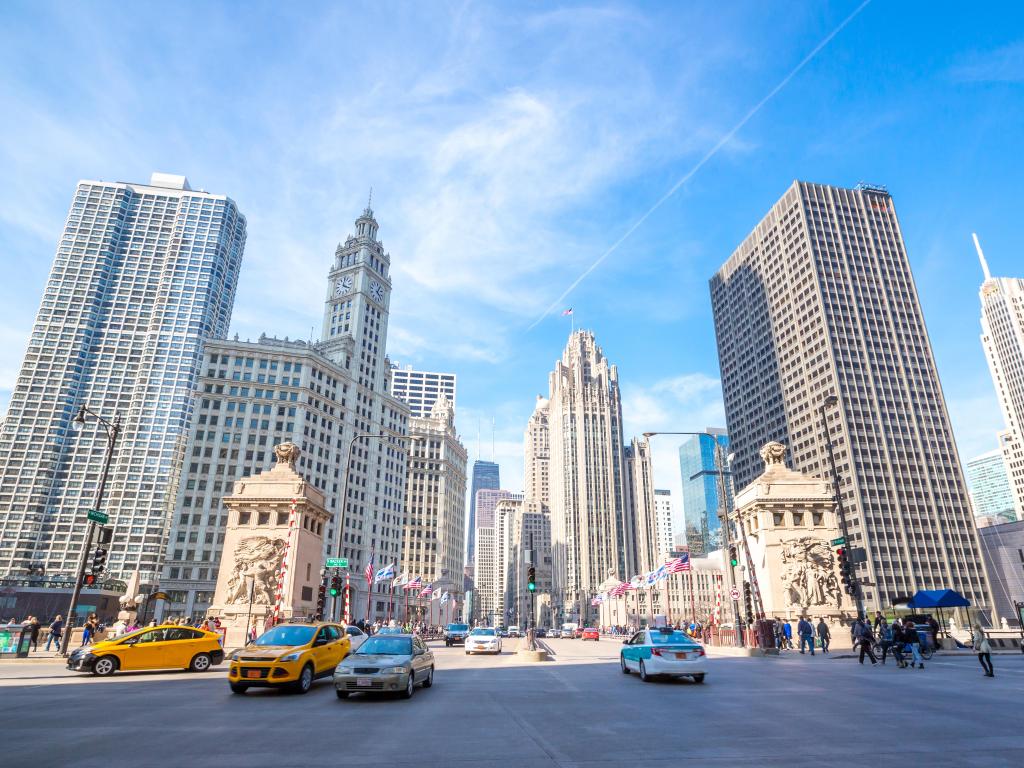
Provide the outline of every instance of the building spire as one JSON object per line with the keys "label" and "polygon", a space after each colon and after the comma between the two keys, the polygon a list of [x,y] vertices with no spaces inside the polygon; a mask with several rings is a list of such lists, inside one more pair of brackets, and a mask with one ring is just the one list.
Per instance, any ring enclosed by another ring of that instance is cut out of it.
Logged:
{"label": "building spire", "polygon": [[991,278],[990,270],[981,247],[978,237],[976,233],[972,233],[972,238],[983,270],[985,281],[990,280]]}

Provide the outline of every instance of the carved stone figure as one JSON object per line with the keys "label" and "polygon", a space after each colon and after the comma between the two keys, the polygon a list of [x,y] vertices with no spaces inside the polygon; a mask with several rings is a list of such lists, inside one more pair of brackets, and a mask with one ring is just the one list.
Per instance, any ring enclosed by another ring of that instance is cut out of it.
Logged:
{"label": "carved stone figure", "polygon": [[250,587],[249,576],[253,576],[255,580],[252,589],[253,603],[259,605],[274,605],[278,573],[285,549],[285,540],[260,536],[253,536],[240,540],[235,549],[233,570],[229,578],[227,604],[248,604],[250,597]]}
{"label": "carved stone figure", "polygon": [[290,442],[286,442],[275,446],[274,451],[277,462],[293,467],[300,454],[300,450],[298,446]]}
{"label": "carved stone figure", "polygon": [[783,464],[786,452],[786,448],[784,444],[777,442],[769,442],[761,449],[760,454],[766,465]]}
{"label": "carved stone figure", "polygon": [[830,547],[826,541],[813,537],[802,537],[785,542],[781,550],[781,558],[785,568],[781,579],[789,605],[805,609],[815,606],[841,606],[842,593],[834,566],[834,556]]}

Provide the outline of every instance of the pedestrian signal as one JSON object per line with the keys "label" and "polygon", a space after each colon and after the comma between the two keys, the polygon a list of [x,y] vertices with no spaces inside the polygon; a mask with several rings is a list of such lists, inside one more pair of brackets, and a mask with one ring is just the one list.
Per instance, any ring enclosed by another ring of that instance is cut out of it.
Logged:
{"label": "pedestrian signal", "polygon": [[96,582],[96,576],[92,574],[85,574],[83,577],[83,586],[93,586]]}

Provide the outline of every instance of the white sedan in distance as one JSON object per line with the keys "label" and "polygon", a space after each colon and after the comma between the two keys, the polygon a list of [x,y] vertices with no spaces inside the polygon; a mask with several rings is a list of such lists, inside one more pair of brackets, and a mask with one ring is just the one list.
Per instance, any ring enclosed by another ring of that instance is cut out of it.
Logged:
{"label": "white sedan in distance", "polygon": [[351,644],[350,653],[355,651],[368,639],[368,634],[355,625],[348,625],[345,630]]}
{"label": "white sedan in distance", "polygon": [[494,628],[486,627],[477,627],[471,631],[465,642],[465,653],[468,655],[475,653],[485,653],[500,654],[502,647],[501,639]]}
{"label": "white sedan in distance", "polygon": [[707,669],[707,659],[704,649],[699,643],[682,631],[666,627],[641,630],[623,642],[623,647],[620,652],[620,667],[623,674],[637,672],[643,682],[649,682],[658,677],[691,677],[695,683],[703,683]]}

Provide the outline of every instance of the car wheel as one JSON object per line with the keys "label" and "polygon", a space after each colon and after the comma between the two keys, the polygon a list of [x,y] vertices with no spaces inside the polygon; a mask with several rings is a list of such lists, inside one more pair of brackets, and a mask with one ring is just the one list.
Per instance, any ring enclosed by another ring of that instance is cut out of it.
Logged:
{"label": "car wheel", "polygon": [[414,674],[411,672],[409,673],[407,685],[405,689],[401,694],[402,698],[407,699],[412,699],[415,689],[414,678]]}
{"label": "car wheel", "polygon": [[94,663],[92,669],[93,674],[100,676],[108,676],[113,674],[118,668],[119,664],[117,658],[110,656],[104,656],[97,659]]}
{"label": "car wheel", "polygon": [[622,673],[628,675],[630,671],[627,665],[624,657],[620,655],[620,666]]}
{"label": "car wheel", "polygon": [[202,653],[196,655],[191,661],[188,669],[193,672],[204,672],[209,670],[212,662],[211,658],[208,654]]}
{"label": "car wheel", "polygon": [[433,686],[434,667],[430,667],[427,676],[423,682],[422,685],[423,688],[429,688]]}
{"label": "car wheel", "polygon": [[694,683],[701,684],[703,683],[705,678],[705,674],[696,674],[692,676]]}
{"label": "car wheel", "polygon": [[348,691],[336,690],[336,695],[338,699],[345,699],[349,698],[350,694]]}
{"label": "car wheel", "polygon": [[235,694],[245,694],[248,689],[247,685],[239,683],[231,683],[229,684],[231,692]]}
{"label": "car wheel", "polygon": [[304,694],[308,692],[312,686],[314,675],[313,669],[309,664],[303,667],[298,679],[292,685],[292,690],[297,693]]}
{"label": "car wheel", "polygon": [[652,676],[648,675],[643,660],[641,660],[639,664],[639,671],[640,679],[644,682],[650,682],[653,680]]}

